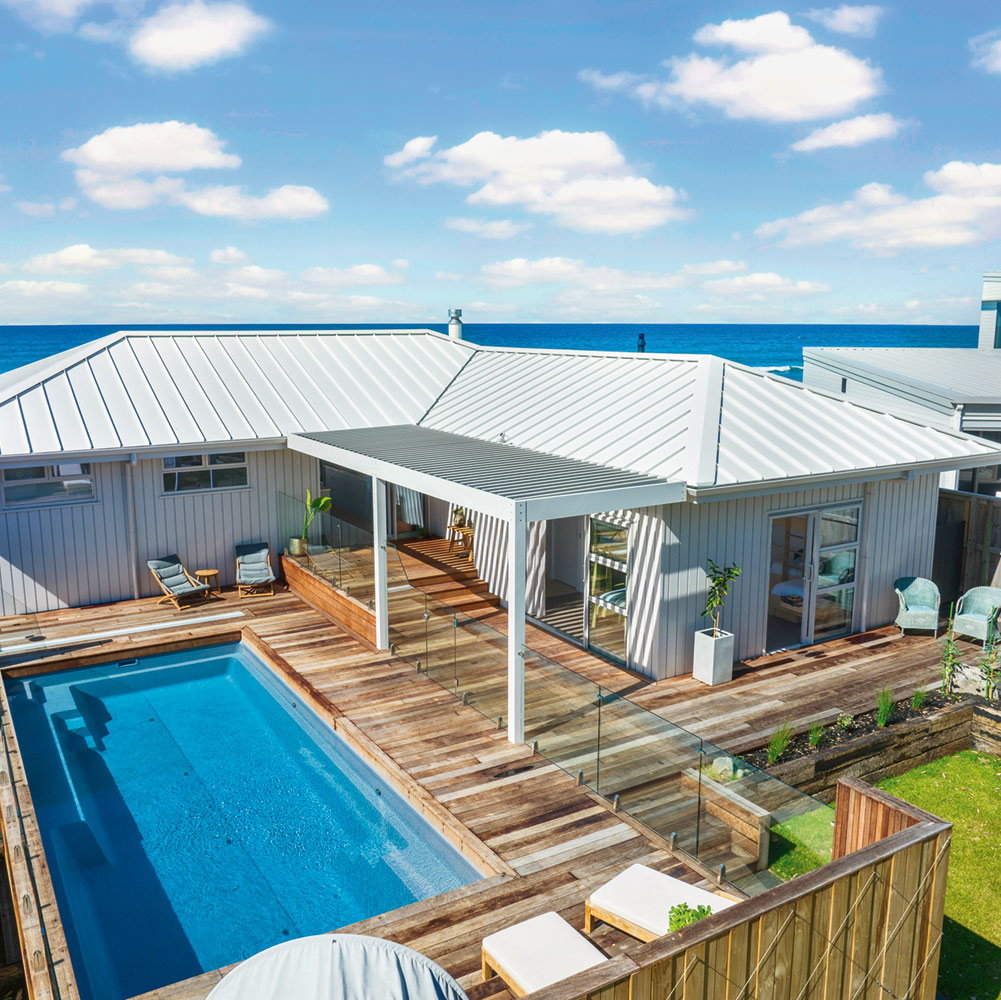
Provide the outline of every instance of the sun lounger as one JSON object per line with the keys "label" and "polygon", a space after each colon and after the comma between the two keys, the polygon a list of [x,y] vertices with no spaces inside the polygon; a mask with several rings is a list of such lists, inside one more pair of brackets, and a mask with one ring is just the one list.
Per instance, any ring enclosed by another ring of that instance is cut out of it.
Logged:
{"label": "sun lounger", "polygon": [[271,566],[269,547],[265,542],[240,544],[236,546],[236,584],[239,597],[256,592],[266,587],[273,596],[274,590],[273,585],[276,578]]}
{"label": "sun lounger", "polygon": [[180,611],[182,601],[192,599],[201,599],[209,597],[211,589],[209,585],[200,583],[188,573],[177,556],[173,555],[147,561],[148,567],[164,593],[158,603],[172,603]]}
{"label": "sun lounger", "polygon": [[634,864],[590,895],[585,904],[585,932],[590,933],[596,921],[603,922],[645,942],[651,941],[670,933],[669,918],[671,907],[684,902],[693,909],[700,905],[708,905],[713,913],[732,905],[736,900],[692,885],[643,865]]}
{"label": "sun lounger", "polygon": [[482,969],[484,981],[497,973],[515,995],[520,997],[544,988],[608,960],[603,953],[555,912],[547,912],[490,935],[482,941]]}

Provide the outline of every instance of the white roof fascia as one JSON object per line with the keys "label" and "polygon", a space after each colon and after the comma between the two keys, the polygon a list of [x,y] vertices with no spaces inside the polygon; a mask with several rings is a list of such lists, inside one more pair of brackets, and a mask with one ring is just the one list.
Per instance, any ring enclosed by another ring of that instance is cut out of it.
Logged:
{"label": "white roof fascia", "polygon": [[708,356],[700,361],[692,394],[691,419],[685,453],[686,459],[685,475],[690,488],[713,485],[716,481],[721,421],[721,414],[724,372],[724,362],[720,357]]}
{"label": "white roof fascia", "polygon": [[442,499],[447,499],[461,506],[466,506],[485,514],[508,520],[513,517],[516,503],[510,499],[456,483],[449,480],[418,471],[406,469],[398,465],[350,450],[317,441],[302,435],[295,434],[288,437],[288,446],[292,449],[337,465]]}
{"label": "white roof fascia", "polygon": [[1001,463],[1001,450],[984,452],[980,455],[877,467],[802,477],[706,488],[689,488],[689,494],[693,500],[698,501],[736,497],[746,497],[792,491],[802,488],[821,489],[828,485],[844,485],[912,477],[920,474],[944,472]]}
{"label": "white roof fascia", "polygon": [[551,497],[531,498],[524,501],[529,521],[536,521],[597,514],[612,510],[630,510],[669,504],[684,501],[687,496],[687,485],[682,482],[672,483],[667,482],[653,485],[626,487],[616,490],[605,490]]}

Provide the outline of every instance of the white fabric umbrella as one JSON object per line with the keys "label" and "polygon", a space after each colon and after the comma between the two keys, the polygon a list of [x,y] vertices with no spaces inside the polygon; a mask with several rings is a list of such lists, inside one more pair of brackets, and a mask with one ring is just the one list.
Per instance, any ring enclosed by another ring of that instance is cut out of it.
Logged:
{"label": "white fabric umbrella", "polygon": [[247,959],[225,976],[210,993],[207,1000],[469,1000],[463,991],[449,974],[418,952],[396,943],[368,936],[344,934],[327,934],[307,937],[284,942]]}

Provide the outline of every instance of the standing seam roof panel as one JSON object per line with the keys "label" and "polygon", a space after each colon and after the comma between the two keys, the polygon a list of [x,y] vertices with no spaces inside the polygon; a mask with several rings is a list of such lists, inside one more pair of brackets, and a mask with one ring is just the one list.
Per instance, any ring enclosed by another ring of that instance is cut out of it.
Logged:
{"label": "standing seam roof panel", "polygon": [[[82,362],[67,369],[67,375],[74,392],[75,398],[93,448],[98,449],[112,449],[120,446],[121,442],[113,421],[88,363]],[[0,454],[7,449],[0,448]]]}

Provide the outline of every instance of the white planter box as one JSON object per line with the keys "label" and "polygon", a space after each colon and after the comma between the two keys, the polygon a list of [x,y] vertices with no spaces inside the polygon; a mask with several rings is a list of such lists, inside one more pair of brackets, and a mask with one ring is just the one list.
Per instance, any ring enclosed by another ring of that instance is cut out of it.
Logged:
{"label": "white planter box", "polygon": [[721,630],[715,638],[711,629],[697,631],[694,635],[693,677],[708,685],[716,685],[729,682],[732,678],[734,635]]}

